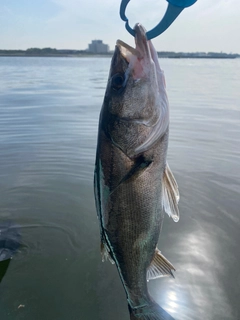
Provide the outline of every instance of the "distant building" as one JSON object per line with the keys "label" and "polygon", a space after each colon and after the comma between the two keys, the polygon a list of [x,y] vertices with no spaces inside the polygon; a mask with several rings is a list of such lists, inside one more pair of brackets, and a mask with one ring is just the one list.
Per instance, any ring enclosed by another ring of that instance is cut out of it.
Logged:
{"label": "distant building", "polygon": [[92,40],[92,43],[88,45],[88,51],[92,53],[105,53],[109,52],[109,47],[106,43],[105,45],[102,40]]}

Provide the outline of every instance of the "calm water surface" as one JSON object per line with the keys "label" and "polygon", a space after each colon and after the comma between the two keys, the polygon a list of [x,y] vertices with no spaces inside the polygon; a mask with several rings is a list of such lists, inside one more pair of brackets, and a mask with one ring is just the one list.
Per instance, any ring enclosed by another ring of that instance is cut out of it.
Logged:
{"label": "calm water surface", "polygon": [[[99,228],[95,210],[92,184],[99,112],[103,99],[111,58],[34,58],[0,57],[0,222],[12,221],[20,227],[21,245],[14,256],[0,284],[0,320],[113,320],[129,320],[125,294],[115,267],[108,263],[102,263],[99,248]],[[168,160],[178,182],[181,194],[180,207],[181,220],[176,224],[166,216],[158,247],[176,268],[175,279],[163,278],[149,282],[150,291],[155,300],[177,320],[240,320],[240,231],[240,75],[240,60],[182,60],[162,59],[161,65],[165,72],[171,109],[171,121]]]}

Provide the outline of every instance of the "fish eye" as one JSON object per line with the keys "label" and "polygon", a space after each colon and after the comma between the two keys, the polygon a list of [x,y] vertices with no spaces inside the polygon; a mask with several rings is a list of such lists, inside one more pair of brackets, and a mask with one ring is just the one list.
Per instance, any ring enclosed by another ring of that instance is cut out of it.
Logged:
{"label": "fish eye", "polygon": [[111,85],[114,90],[118,90],[121,89],[124,83],[124,75],[123,75],[119,73],[118,73],[114,75],[111,80]]}

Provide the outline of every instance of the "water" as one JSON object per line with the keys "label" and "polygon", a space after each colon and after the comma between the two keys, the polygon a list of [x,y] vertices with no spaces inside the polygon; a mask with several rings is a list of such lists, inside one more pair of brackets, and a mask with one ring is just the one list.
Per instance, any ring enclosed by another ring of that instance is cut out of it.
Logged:
{"label": "water", "polygon": [[[112,320],[129,319],[124,291],[115,267],[107,263],[102,263],[99,250],[99,228],[95,210],[92,185],[97,132],[98,117],[104,94],[111,58],[42,58],[0,57],[0,222],[12,221],[20,227],[21,245],[6,268],[6,272],[0,284],[0,320],[67,320]],[[176,223],[166,217],[158,246],[176,268],[175,279],[163,278],[149,282],[150,291],[155,300],[177,320],[240,320],[240,253],[239,249],[240,237],[240,159],[240,79],[239,74],[240,60],[183,60],[161,59],[161,66],[165,71],[171,110],[171,120],[168,162],[178,182],[181,194],[180,207],[180,221]]]}

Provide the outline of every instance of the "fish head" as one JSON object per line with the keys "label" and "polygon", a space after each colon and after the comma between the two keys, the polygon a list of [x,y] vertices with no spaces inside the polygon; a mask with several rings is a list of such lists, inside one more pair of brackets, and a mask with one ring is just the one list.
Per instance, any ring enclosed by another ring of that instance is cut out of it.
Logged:
{"label": "fish head", "polygon": [[[121,137],[122,149],[126,149],[126,144],[128,143],[127,147],[131,154],[135,155],[146,150],[167,130],[169,118],[168,109],[168,103],[165,86],[164,74],[159,65],[157,53],[151,42],[147,40],[145,28],[141,24],[136,24],[135,28],[135,41],[136,47],[134,48],[120,40],[117,41],[111,65],[104,103],[107,108],[108,113],[117,119],[119,130],[123,129],[125,133],[125,140]],[[121,134],[114,126],[115,132],[112,133],[112,138],[116,143]],[[120,128],[120,124],[123,124],[124,128]]]}

